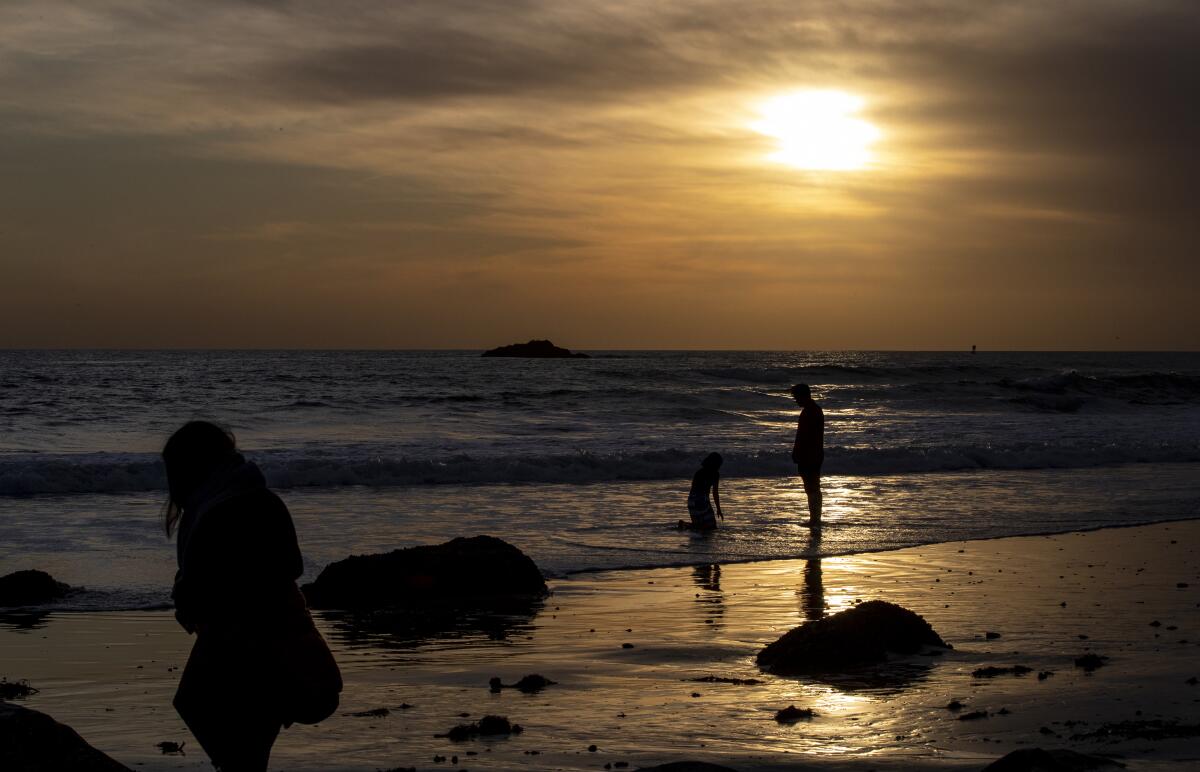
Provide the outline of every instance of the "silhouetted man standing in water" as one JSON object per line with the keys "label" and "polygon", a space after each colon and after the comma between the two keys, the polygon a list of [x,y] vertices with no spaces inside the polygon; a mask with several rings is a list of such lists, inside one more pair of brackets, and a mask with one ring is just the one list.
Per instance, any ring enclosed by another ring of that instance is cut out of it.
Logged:
{"label": "silhouetted man standing in water", "polygon": [[810,515],[810,528],[819,529],[821,524],[822,498],[820,487],[820,477],[824,454],[823,445],[824,423],[823,411],[812,398],[809,386],[801,383],[793,386],[790,391],[797,403],[803,408],[798,420],[797,431],[791,458],[797,465],[805,489]]}

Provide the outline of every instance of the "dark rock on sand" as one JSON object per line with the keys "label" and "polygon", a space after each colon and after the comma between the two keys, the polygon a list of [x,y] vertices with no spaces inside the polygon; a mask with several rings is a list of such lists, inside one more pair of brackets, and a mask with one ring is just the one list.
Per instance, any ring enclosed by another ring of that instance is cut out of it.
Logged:
{"label": "dark rock on sand", "polygon": [[38,692],[39,690],[29,685],[27,681],[21,680],[11,682],[6,679],[0,678],[0,699],[5,700],[9,700],[27,697]]}
{"label": "dark rock on sand", "polygon": [[505,716],[484,716],[480,721],[469,724],[461,724],[454,727],[445,734],[435,737],[445,737],[453,741],[465,741],[477,736],[488,736],[518,734],[524,731],[520,724],[512,724]]}
{"label": "dark rock on sand", "polygon": [[556,346],[549,340],[531,340],[526,343],[512,344],[491,349],[483,353],[482,357],[509,357],[532,358],[589,358],[587,354],[579,353],[574,353],[567,349]]}
{"label": "dark rock on sand", "polygon": [[778,723],[794,723],[806,719],[811,719],[817,714],[810,708],[800,709],[791,704],[787,708],[777,711],[774,718]]}
{"label": "dark rock on sand", "polygon": [[1003,675],[1009,675],[1022,676],[1034,671],[1033,668],[1021,665],[1016,666],[1004,667],[989,666],[977,669],[972,672],[972,676],[976,678],[988,678]]}
{"label": "dark rock on sand", "polygon": [[536,693],[549,686],[558,684],[557,683],[539,674],[530,674],[523,677],[514,684],[503,684],[499,677],[494,677],[489,680],[489,687],[491,692],[498,692],[506,688],[514,688],[524,693],[530,694]]}
{"label": "dark rock on sand", "polygon": [[963,721],[968,721],[988,718],[989,714],[985,711],[980,710],[978,711],[973,711],[962,715],[958,717],[958,720]]}
{"label": "dark rock on sand", "polygon": [[1087,755],[1064,749],[1046,750],[1039,748],[1032,748],[1013,751],[984,768],[984,772],[1084,772],[1097,769],[1120,768],[1125,766],[1109,759]]}
{"label": "dark rock on sand", "polygon": [[130,772],[128,768],[87,744],[74,730],[55,721],[46,714],[0,701],[0,768],[6,772],[58,772],[65,769],[74,772]]}
{"label": "dark rock on sand", "polygon": [[870,601],[820,620],[810,621],[792,630],[760,651],[757,656],[757,664],[766,671],[779,675],[801,675],[837,672],[887,661],[889,652],[909,655],[917,653],[926,646],[950,648],[922,617],[897,605],[882,601]]}
{"label": "dark rock on sand", "polygon": [[1075,666],[1083,669],[1089,673],[1097,669],[1105,664],[1108,658],[1103,656],[1097,655],[1093,653],[1089,653],[1075,659],[1074,662]]}
{"label": "dark rock on sand", "polygon": [[352,556],[326,566],[314,582],[304,585],[302,589],[310,605],[315,608],[369,608],[410,605],[423,602],[452,603],[456,602],[475,603],[510,597],[543,597],[547,592],[545,581],[535,563],[518,549],[498,538],[483,535],[456,538],[444,544],[395,550],[390,553]]}
{"label": "dark rock on sand", "polygon": [[642,767],[638,768],[638,772],[737,772],[737,770],[723,766],[704,762],[692,761],[681,761],[650,767]]}
{"label": "dark rock on sand", "polygon": [[163,755],[186,755],[184,748],[187,742],[162,741],[155,745]]}
{"label": "dark rock on sand", "polygon": [[0,606],[22,606],[35,605],[50,602],[66,596],[72,589],[69,585],[55,580],[49,573],[38,570],[22,570],[0,577]]}
{"label": "dark rock on sand", "polygon": [[486,633],[491,639],[502,640],[525,626],[539,610],[548,591],[539,568],[517,548],[492,536],[459,537],[441,545],[412,547],[383,554],[353,556],[326,566],[315,581],[302,587],[310,606],[317,609],[338,609],[322,615],[333,623],[336,634],[351,642],[386,637],[391,642],[405,644],[444,634],[469,631]]}

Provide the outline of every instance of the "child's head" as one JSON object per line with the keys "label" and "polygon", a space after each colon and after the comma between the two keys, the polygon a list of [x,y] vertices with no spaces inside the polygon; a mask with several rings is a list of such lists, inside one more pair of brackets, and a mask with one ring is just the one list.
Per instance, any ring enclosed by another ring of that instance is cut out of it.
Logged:
{"label": "child's head", "polygon": [[722,456],[718,452],[713,452],[706,456],[701,463],[702,468],[716,470],[720,468],[723,462]]}

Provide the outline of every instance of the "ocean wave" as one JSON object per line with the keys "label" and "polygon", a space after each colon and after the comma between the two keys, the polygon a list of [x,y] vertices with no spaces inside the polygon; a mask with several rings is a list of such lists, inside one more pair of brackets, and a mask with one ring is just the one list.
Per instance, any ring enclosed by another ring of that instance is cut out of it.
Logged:
{"label": "ocean wave", "polygon": [[[578,452],[517,455],[460,454],[429,458],[325,452],[309,455],[291,451],[264,451],[251,454],[263,469],[271,485],[275,488],[526,483],[586,483],[610,481],[688,478],[709,448],[671,448],[621,453]],[[1132,463],[1200,462],[1200,440],[1189,444],[1153,443],[1020,443],[982,447],[963,445],[920,447],[828,447],[825,474],[870,476],[989,469],[1013,470],[1079,468]],[[89,454],[49,457],[40,454],[0,459],[0,496],[126,492],[165,490],[165,474],[157,456],[150,454]],[[756,453],[726,451],[723,473],[730,477],[788,476],[796,471],[786,452]]]}

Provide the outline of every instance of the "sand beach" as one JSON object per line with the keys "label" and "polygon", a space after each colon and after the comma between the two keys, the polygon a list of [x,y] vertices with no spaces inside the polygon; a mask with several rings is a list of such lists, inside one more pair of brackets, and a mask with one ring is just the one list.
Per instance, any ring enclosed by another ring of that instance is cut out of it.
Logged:
{"label": "sand beach", "polygon": [[[1132,769],[1190,769],[1200,762],[1200,555],[1200,521],[1095,531],[950,543],[816,560],[785,560],[578,574],[550,582],[552,593],[537,614],[414,640],[355,628],[332,613],[318,619],[343,668],[347,684],[339,714],[316,726],[295,726],[280,735],[271,769],[596,769],[644,766],[692,758],[740,769],[980,769],[1011,750],[1026,747],[1064,748],[1116,758]],[[20,703],[50,714],[123,763],[145,770],[206,769],[209,764],[169,704],[191,642],[166,610],[9,617],[0,626],[0,676],[27,680],[40,691]],[[766,675],[753,664],[757,650],[801,622],[873,599],[889,600],[923,615],[954,649],[938,657],[911,657],[870,673],[820,680]],[[434,736],[488,714],[503,715],[525,728],[518,736],[457,742]],[[558,682],[535,694],[487,688],[494,675],[509,683],[533,672]],[[815,711],[813,718],[783,725],[774,715],[789,704]],[[184,755],[163,755],[157,742],[183,742]],[[975,675],[983,668],[1030,668],[1023,674]],[[1091,671],[1075,662],[1089,653],[1102,658]]]}

